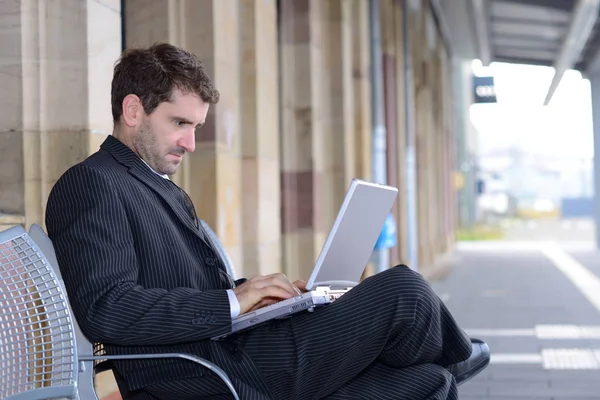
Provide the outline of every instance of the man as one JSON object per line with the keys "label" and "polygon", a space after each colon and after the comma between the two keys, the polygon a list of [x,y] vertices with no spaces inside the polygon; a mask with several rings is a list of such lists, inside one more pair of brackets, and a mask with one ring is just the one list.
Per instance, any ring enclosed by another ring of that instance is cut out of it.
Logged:
{"label": "man", "polygon": [[[216,252],[199,224],[189,197],[167,177],[176,171],[186,153],[194,151],[196,131],[205,123],[210,104],[218,103],[219,95],[196,56],[169,44],[156,44],[146,49],[127,50],[115,66],[112,90],[113,135],[108,137],[98,152],[68,170],[57,182],[48,199],[46,221],[75,316],[84,334],[93,342],[103,343],[109,353],[122,354],[178,352],[196,355],[213,361],[229,374],[242,399],[457,399],[456,385],[482,369],[490,358],[484,345],[476,341],[472,343],[422,278],[403,265],[369,278],[332,304],[310,313],[303,313],[216,341],[209,338],[231,331],[231,317],[294,295],[298,287],[305,290],[303,282],[291,283],[282,273],[232,282]],[[115,371],[124,384],[128,399],[230,399],[226,386],[211,372],[186,360],[115,361]]]}

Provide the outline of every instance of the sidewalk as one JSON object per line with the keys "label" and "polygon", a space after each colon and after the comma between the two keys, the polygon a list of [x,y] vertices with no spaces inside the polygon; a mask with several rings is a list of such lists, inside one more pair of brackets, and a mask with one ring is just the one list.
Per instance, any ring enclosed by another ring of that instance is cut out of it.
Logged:
{"label": "sidewalk", "polygon": [[[594,250],[567,250],[581,266],[569,264],[567,268],[560,269],[532,243],[523,245],[516,243],[459,244],[456,267],[441,281],[431,284],[455,316],[460,325],[471,335],[484,339],[490,346],[492,353],[491,365],[480,375],[460,388],[461,400],[507,399],[552,400],[600,400],[600,308],[600,278],[600,254]],[[576,276],[568,277],[569,271],[588,271],[597,274],[584,283]],[[586,297],[584,285],[594,285]]]}

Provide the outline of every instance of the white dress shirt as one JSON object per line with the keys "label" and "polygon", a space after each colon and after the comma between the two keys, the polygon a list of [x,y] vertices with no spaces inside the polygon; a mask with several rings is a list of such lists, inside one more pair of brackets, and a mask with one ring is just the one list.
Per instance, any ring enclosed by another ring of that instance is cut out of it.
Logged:
{"label": "white dress shirt", "polygon": [[[240,305],[236,295],[235,294],[232,289],[228,289],[227,292],[230,304],[231,318],[233,318],[237,317],[240,313]],[[157,172],[151,167],[142,159],[142,160],[153,172],[162,177],[165,179],[169,179],[170,178],[166,175],[162,175]]]}

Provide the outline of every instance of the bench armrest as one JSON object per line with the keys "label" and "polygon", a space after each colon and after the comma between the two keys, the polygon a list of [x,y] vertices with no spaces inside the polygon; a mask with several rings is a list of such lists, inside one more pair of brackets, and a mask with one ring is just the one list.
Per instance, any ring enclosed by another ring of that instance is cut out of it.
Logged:
{"label": "bench armrest", "polygon": [[128,355],[104,355],[100,356],[82,355],[79,356],[79,360],[83,361],[124,360],[155,359],[177,358],[184,359],[194,362],[203,366],[218,375],[220,379],[224,382],[233,395],[235,400],[239,400],[239,397],[231,381],[225,372],[218,366],[200,357],[181,353],[165,353],[163,354],[150,354]]}

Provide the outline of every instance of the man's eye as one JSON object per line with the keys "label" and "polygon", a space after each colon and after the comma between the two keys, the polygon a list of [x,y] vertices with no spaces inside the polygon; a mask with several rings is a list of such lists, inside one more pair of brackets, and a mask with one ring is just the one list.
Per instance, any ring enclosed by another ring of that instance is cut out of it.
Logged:
{"label": "man's eye", "polygon": [[181,120],[175,120],[175,125],[177,126],[181,126],[185,125],[185,122]]}

